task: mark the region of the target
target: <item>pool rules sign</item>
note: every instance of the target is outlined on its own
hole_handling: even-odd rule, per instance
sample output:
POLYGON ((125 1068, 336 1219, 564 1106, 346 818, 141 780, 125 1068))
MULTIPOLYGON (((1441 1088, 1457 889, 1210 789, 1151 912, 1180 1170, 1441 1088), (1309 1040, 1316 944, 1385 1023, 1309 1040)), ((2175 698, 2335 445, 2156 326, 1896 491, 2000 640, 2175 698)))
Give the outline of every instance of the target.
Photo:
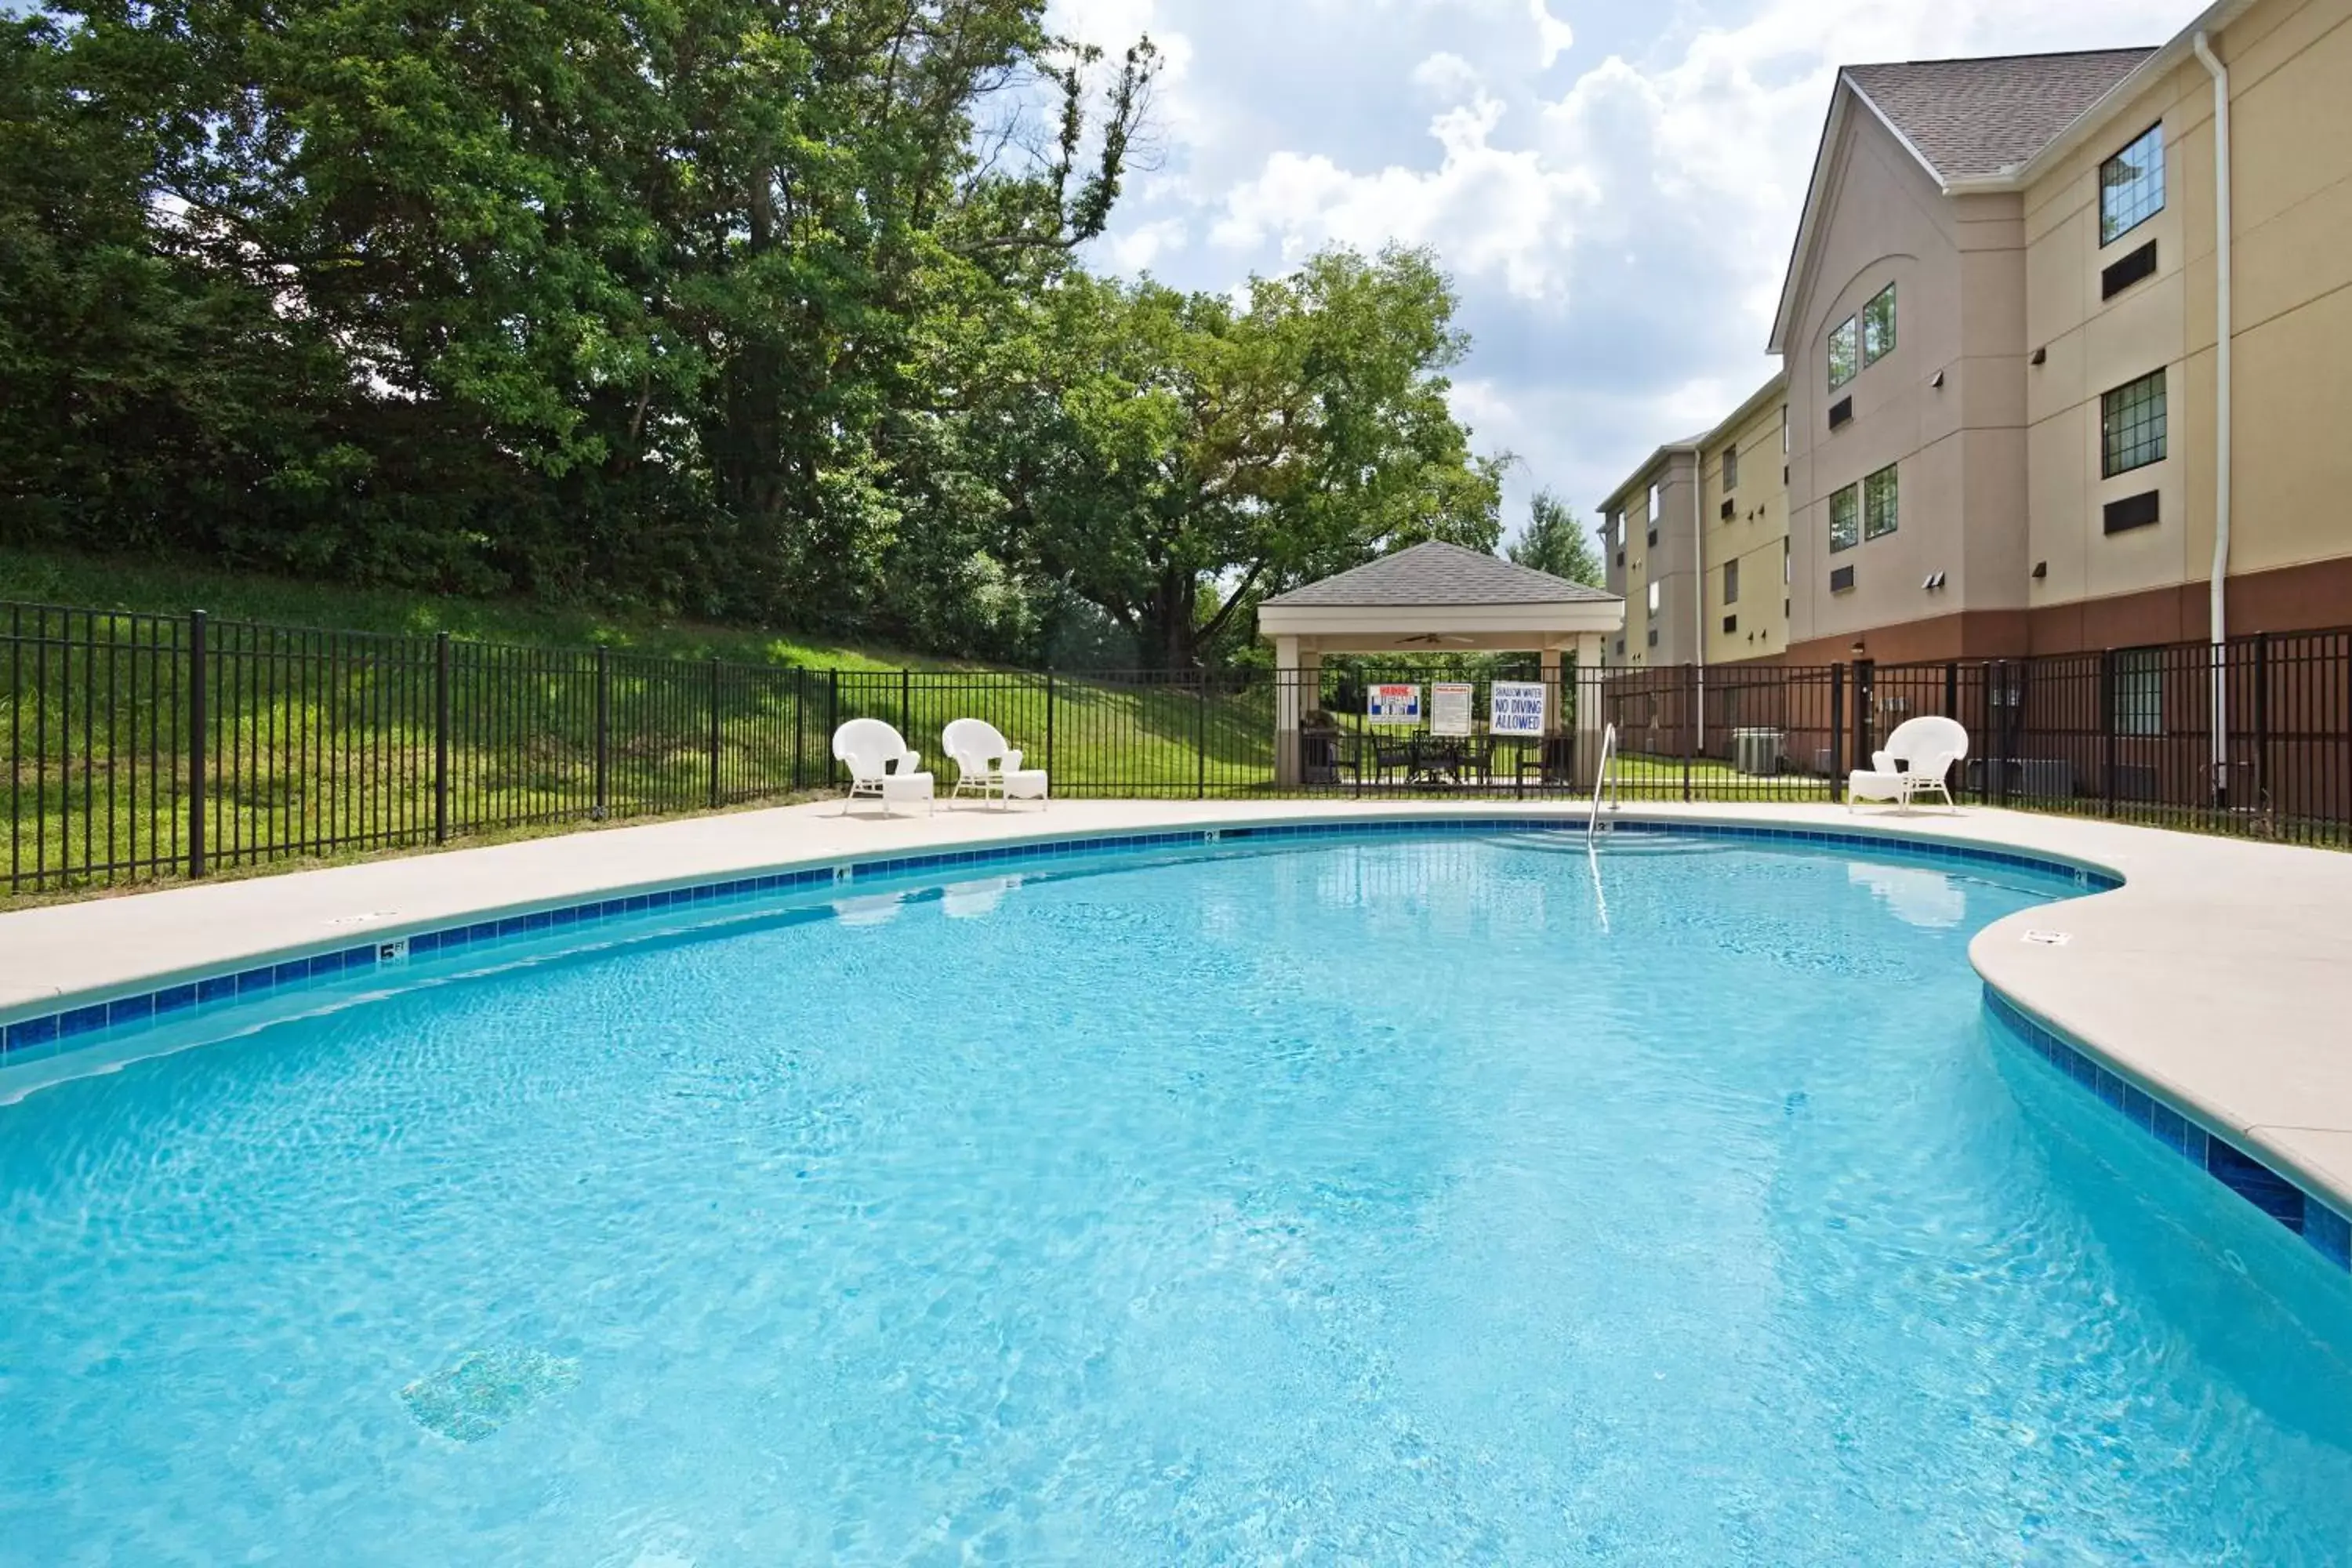
POLYGON ((1539 737, 1545 734, 1547 688, 1543 682, 1496 681, 1491 688, 1489 733, 1496 736, 1539 737))

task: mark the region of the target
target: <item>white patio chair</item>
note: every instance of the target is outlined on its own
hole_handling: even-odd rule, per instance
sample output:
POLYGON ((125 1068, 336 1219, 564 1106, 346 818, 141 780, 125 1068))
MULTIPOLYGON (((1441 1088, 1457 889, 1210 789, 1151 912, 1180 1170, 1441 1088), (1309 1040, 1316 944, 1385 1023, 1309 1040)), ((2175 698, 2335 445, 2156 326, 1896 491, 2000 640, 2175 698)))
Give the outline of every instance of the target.
POLYGON ((1049 801, 1049 780, 1045 770, 1023 768, 1024 752, 1010 745, 1002 732, 982 720, 965 718, 950 721, 942 733, 942 747, 958 766, 959 775, 952 795, 959 798, 968 792, 978 794, 984 801, 992 795, 1003 804, 1016 799, 1035 799, 1043 805, 1049 801))
POLYGON ((1968 756, 1969 741, 1967 731, 1956 721, 1941 716, 1921 716, 1904 721, 1887 737, 1884 749, 1874 753, 1872 769, 1853 771, 1847 784, 1849 811, 1859 800, 1893 801, 1906 815, 1916 795, 1941 793, 1948 807, 1958 812, 1947 781, 1947 773, 1968 756))
POLYGON ((895 802, 905 801, 936 802, 932 774, 919 770, 919 755, 907 746, 896 730, 882 720, 866 718, 849 721, 837 728, 833 740, 833 755, 847 766, 853 778, 842 809, 845 815, 856 798, 863 796, 880 799, 888 816, 895 802))

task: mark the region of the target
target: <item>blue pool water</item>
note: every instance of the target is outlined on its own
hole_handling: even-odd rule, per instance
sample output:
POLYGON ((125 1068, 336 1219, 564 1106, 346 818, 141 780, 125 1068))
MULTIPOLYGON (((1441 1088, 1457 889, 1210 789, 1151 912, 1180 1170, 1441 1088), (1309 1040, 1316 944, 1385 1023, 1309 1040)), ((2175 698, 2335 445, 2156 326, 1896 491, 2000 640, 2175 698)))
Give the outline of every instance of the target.
POLYGON ((389 995, 316 994, 308 1016, 47 1088, 0 1109, 0 1561, 48 1563, 719 1564, 810 1563, 2333 1563, 2352 1558, 2352 1292, 2294 1237, 2091 1100, 1988 1023, 1964 948, 1988 921, 2072 890, 2029 876, 1698 842, 1619 847, 1591 863, 1571 839, 1387 839, 1157 864, 1129 858, 907 895, 863 889, 839 908, 562 954, 551 945, 416 965, 389 995))

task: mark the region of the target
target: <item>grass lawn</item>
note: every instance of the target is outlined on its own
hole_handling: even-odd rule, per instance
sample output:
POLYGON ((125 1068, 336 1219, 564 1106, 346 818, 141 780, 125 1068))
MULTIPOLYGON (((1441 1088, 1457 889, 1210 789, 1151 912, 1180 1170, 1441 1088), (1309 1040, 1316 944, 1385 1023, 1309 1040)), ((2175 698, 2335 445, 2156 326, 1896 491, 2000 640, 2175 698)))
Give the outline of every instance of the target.
MULTIPOLYGON (((995 668, 779 634, 619 617, 558 606, 333 587, 158 563, 0 550, 0 600, 181 616, 198 605, 212 614, 205 752, 207 849, 221 874, 434 847, 437 806, 452 840, 572 830, 593 824, 802 799, 835 786, 828 738, 838 721, 868 715, 894 723, 948 789, 953 775, 937 738, 951 718, 987 718, 1052 774, 1059 796, 1274 796, 1273 690, 995 668), (452 633, 446 725, 432 633, 452 633)), ((190 672, 180 626, 76 621, 65 629, 0 612, 0 903, 178 873, 191 835, 190 672)), ((1617 789, 1622 799, 1824 799, 1825 780, 1748 777, 1716 760, 1622 754, 1617 789)), ((1351 773, 1331 794, 1357 794, 1351 773)))
POLYGON ((620 617, 529 603, 468 601, 243 576, 181 565, 0 551, 0 600, 169 615, 170 625, 0 616, 0 898, 173 873, 190 841, 190 672, 180 616, 199 605, 210 614, 205 758, 207 846, 216 870, 432 846, 438 803, 451 837, 568 830, 598 819, 601 731, 604 819, 636 818, 775 801, 832 785, 829 734, 841 720, 873 715, 897 725, 947 788, 953 777, 937 738, 950 718, 989 718, 1069 795, 1192 796, 1272 789, 1272 693, 999 668, 785 635, 620 617), (439 723, 434 632, 452 634, 446 730, 439 723), (446 737, 446 791, 436 793, 437 742, 446 737))
POLYGON ((184 563, 29 552, 0 547, 0 600, 173 615, 202 607, 216 619, 423 637, 443 631, 478 641, 564 648, 601 647, 648 655, 867 671, 965 668, 953 661, 814 637, 600 612, 517 599, 462 599, 408 590, 358 588, 227 572, 184 563))

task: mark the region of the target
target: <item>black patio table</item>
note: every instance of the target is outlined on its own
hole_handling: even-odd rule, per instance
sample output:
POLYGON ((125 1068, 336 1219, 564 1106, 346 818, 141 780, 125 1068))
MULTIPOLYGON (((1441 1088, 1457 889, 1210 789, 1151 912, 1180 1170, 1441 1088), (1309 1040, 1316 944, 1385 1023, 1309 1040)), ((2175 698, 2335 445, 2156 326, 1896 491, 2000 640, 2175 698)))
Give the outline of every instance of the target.
POLYGON ((1409 782, 1425 784, 1460 784, 1486 782, 1490 743, 1482 738, 1420 736, 1411 742, 1411 758, 1408 768, 1409 782))

